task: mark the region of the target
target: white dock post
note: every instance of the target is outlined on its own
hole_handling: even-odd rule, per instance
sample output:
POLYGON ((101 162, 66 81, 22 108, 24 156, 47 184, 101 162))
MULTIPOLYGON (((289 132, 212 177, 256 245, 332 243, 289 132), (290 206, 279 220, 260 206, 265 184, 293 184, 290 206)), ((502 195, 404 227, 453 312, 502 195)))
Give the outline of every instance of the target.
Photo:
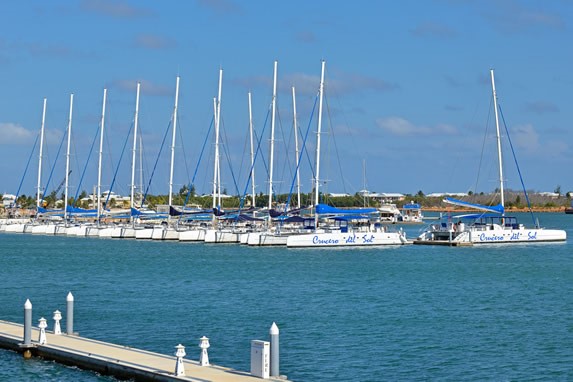
POLYGON ((274 321, 269 331, 270 337, 270 376, 272 377, 279 376, 279 330, 274 321))
POLYGON ((183 345, 180 344, 175 347, 177 349, 175 354, 177 358, 175 371, 175 375, 178 376, 184 376, 185 374, 183 359, 184 356, 186 355, 185 348, 183 345))
POLYGON ((38 327, 40 330, 39 335, 39 339, 38 341, 40 345, 43 345, 47 343, 46 334, 45 330, 47 327, 47 323, 45 318, 43 317, 42 316, 39 320, 39 324, 38 327))
POLYGON ((60 322, 62 318, 61 312, 58 310, 57 309, 54 313, 53 318, 55 322, 54 323, 54 335, 60 335, 62 334, 61 329, 60 322))
POLYGON ((200 338, 201 343, 200 341, 199 347, 203 350, 201 350, 200 361, 200 366, 210 366, 209 362, 208 353, 207 349, 210 347, 209 339, 205 336, 204 336, 200 338))
POLYGON ((66 333, 69 335, 73 335, 73 327, 74 311, 73 313, 74 307, 74 299, 73 295, 69 292, 66 299, 67 303, 67 312, 66 329, 66 333))
POLYGON ((29 299, 27 299, 24 305, 24 340, 23 345, 28 346, 32 345, 31 344, 32 318, 32 305, 29 299))

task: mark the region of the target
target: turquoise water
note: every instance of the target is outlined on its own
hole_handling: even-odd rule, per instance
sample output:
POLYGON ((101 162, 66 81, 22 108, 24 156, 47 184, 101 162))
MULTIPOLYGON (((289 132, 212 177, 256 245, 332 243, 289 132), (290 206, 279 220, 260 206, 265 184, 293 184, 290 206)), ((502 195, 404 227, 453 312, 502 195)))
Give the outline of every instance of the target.
MULTIPOLYGON (((23 303, 28 297, 33 305, 34 323, 41 315, 49 319, 56 308, 64 312, 66 294, 71 290, 76 300, 74 329, 84 336, 163 353, 174 353, 174 345, 184 343, 189 358, 199 359, 198 339, 205 334, 210 340, 209 358, 212 363, 249 371, 250 339, 268 339, 268 330, 274 320, 281 330, 281 372, 294 381, 469 380, 511 381, 516 380, 573 380, 573 216, 562 214, 538 214, 544 226, 566 228, 569 239, 568 243, 460 248, 409 246, 368 249, 313 250, 277 248, 252 248, 235 245, 215 245, 0 234, 0 319, 23 322, 23 303)), ((113 379, 37 359, 24 361, 20 355, 1 350, 0 355, 0 380, 108 381, 113 379)), ((411 225, 405 228, 412 237, 420 227, 411 225)))

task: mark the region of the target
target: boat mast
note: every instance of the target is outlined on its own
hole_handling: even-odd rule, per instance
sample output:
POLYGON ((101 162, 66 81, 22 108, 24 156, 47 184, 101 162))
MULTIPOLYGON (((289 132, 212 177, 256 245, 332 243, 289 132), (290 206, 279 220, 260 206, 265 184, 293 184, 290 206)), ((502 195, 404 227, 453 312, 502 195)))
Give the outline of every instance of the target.
MULTIPOLYGON (((321 131, 322 117, 323 101, 324 79, 325 66, 325 62, 323 59, 322 64, 321 73, 321 77, 319 91, 319 102, 318 121, 317 134, 316 157, 316 165, 315 188, 315 206, 319 204, 319 183, 320 161, 320 155, 321 131)), ((317 216, 315 214, 315 224, 317 220, 317 216)))
POLYGON ((498 155, 499 172, 500 194, 500 199, 502 207, 504 206, 504 196, 503 173, 502 157, 501 144, 501 137, 500 132, 498 111, 497 100, 497 95, 495 85, 494 75, 494 71, 492 68, 490 71, 491 77, 492 89, 494 105, 495 116, 497 145, 498 155))
POLYGON ((137 144, 138 122, 139 107, 140 87, 140 82, 137 82, 136 99, 136 103, 134 121, 134 135, 132 153, 132 157, 131 180, 131 185, 130 206, 131 208, 135 208, 135 170, 136 156, 137 144))
POLYGON ((215 208, 221 204, 220 185, 220 175, 219 152, 219 142, 220 120, 220 112, 222 92, 222 86, 223 70, 221 67, 219 75, 218 97, 214 98, 215 140, 215 154, 214 167, 213 190, 213 208, 215 208))
POLYGON ((300 209, 301 207, 300 183, 299 159, 299 152, 298 133, 297 116, 296 103, 295 88, 293 85, 292 89, 293 111, 293 125, 295 140, 296 167, 297 191, 297 208, 300 209))
POLYGON ((251 93, 249 90, 248 95, 248 99, 249 121, 250 145, 251 169, 251 179, 252 203, 252 207, 255 208, 256 206, 255 178, 254 161, 254 146, 253 129, 252 108, 252 104, 251 93))
POLYGON ((177 121, 177 113, 179 90, 179 86, 180 78, 181 77, 177 76, 176 83, 176 87, 175 102, 173 116, 173 129, 171 151, 171 163, 170 170, 169 193, 169 206, 173 205, 172 204, 173 182, 173 175, 175 148, 176 133, 177 121))
POLYGON ((273 178, 274 156, 274 139, 275 129, 276 107, 276 101, 277 79, 277 73, 278 61, 275 60, 274 63, 273 85, 272 108, 271 131, 270 146, 270 151, 269 174, 269 196, 268 205, 269 211, 272 207, 273 185, 273 178))
POLYGON ((99 227, 101 213, 101 182, 102 162, 103 148, 104 128, 105 116, 106 104, 107 90, 105 87, 104 89, 102 107, 102 113, 100 125, 101 130, 100 131, 100 142, 99 151, 98 170, 97 193, 97 223, 99 227))
POLYGON ((67 217, 68 219, 67 210, 68 202, 69 180, 70 151, 71 141, 72 114, 73 110, 73 92, 70 96, 70 104, 69 115, 68 128, 67 135, 68 133, 67 142, 66 168, 65 182, 64 213, 64 221, 67 227, 67 217))
POLYGON ((37 198, 36 207, 40 207, 42 195, 41 182, 42 163, 43 153, 44 130, 45 126, 45 119, 47 103, 47 98, 44 98, 43 103, 43 107, 41 127, 40 134, 40 140, 38 172, 37 187, 37 198))

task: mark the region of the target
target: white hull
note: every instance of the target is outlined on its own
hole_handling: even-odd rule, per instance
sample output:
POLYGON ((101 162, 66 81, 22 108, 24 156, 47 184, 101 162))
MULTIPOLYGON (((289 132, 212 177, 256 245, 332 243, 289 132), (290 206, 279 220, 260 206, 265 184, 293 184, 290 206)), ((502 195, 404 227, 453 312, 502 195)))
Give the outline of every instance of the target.
POLYGON ((65 234, 68 236, 79 236, 79 231, 80 233, 81 226, 70 226, 66 228, 65 234))
POLYGON ((178 240, 179 238, 179 232, 177 231, 172 227, 157 226, 153 228, 152 237, 153 240, 178 240))
POLYGON ((130 226, 117 226, 113 228, 111 235, 112 238, 135 238, 136 236, 136 229, 130 226))
POLYGON ((476 229, 468 228, 460 232, 453 230, 443 230, 427 231, 417 239, 421 242, 446 241, 456 243, 489 244, 524 243, 566 241, 566 233, 564 230, 542 229, 529 229, 525 228, 513 229, 505 229, 498 225, 494 225, 494 227, 486 227, 486 229, 476 229))
POLYGON ((98 236, 101 238, 112 238, 112 233, 115 228, 113 227, 104 227, 99 229, 98 236))
POLYGON ((67 235, 67 229, 69 228, 62 224, 63 225, 55 225, 54 235, 67 235))
POLYGON ((273 233, 265 232, 257 232, 248 234, 247 243, 250 246, 283 246, 287 244, 287 239, 290 235, 278 235, 273 233))
POLYGON ((205 243, 239 243, 239 234, 234 232, 228 231, 223 231, 210 229, 205 231, 205 243))
POLYGON ((10 233, 24 233, 25 228, 26 224, 24 223, 15 223, 13 224, 7 224, 5 227, 5 232, 10 233))
POLYGON ((32 227, 32 234, 46 234, 46 231, 48 226, 43 224, 39 224, 32 227))
POLYGON ((294 235, 288 236, 286 247, 344 247, 367 246, 399 245, 408 243, 406 239, 401 233, 397 232, 338 232, 328 232, 294 235))
POLYGON ((190 229, 188 230, 179 232, 179 241, 183 241, 185 242, 189 241, 196 242, 201 242, 205 241, 205 234, 206 230, 204 229, 190 229))
POLYGON ((140 229, 135 229, 135 238, 137 239, 150 240, 152 239, 153 229, 154 228, 138 228, 140 229))

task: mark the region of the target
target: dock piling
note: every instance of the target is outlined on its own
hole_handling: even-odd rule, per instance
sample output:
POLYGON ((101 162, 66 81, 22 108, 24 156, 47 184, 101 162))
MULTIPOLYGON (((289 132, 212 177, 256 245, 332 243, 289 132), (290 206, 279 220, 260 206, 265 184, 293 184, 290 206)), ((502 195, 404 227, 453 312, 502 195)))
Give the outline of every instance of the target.
POLYGON ((45 329, 47 328, 47 323, 45 318, 43 317, 42 316, 39 320, 39 324, 38 327, 40 330, 39 335, 39 339, 38 341, 40 345, 45 345, 47 342, 45 329))
POLYGON ((184 356, 186 355, 185 348, 182 344, 178 344, 175 348, 177 349, 175 354, 177 358, 175 370, 175 375, 178 376, 184 376, 185 374, 183 359, 184 356))
POLYGON ((29 299, 27 299, 24 305, 24 328, 23 345, 26 346, 31 346, 32 319, 32 305, 29 299))
POLYGON ((279 370, 279 331, 278 327, 274 321, 269 331, 270 339, 270 377, 277 377, 280 375, 279 370))
POLYGON ((210 347, 209 339, 205 336, 204 336, 200 338, 200 342, 199 347, 201 348, 200 363, 201 366, 210 366, 209 362, 208 353, 207 349, 210 347))
POLYGON ((62 318, 61 312, 59 310, 55 310, 57 311, 54 311, 53 320, 55 321, 54 324, 54 335, 60 335, 62 334, 61 329, 60 322, 62 318))
POLYGON ((66 332, 69 336, 74 334, 73 328, 74 312, 74 298, 71 292, 69 292, 66 299, 67 303, 67 313, 66 328, 66 332))

